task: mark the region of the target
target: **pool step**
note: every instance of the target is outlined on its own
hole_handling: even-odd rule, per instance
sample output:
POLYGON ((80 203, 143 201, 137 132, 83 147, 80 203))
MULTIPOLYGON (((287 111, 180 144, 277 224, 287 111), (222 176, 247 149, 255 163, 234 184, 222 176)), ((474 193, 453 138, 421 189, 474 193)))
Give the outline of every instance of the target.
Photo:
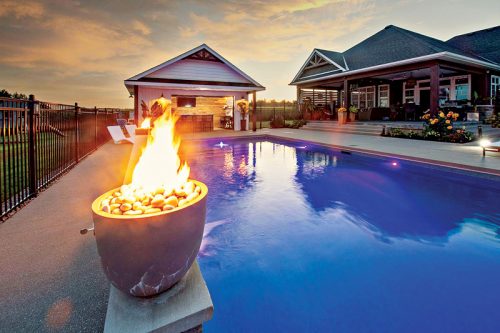
POLYGON ((368 124, 364 123, 358 124, 352 124, 338 125, 337 122, 311 121, 301 128, 303 129, 308 130, 324 131, 341 133, 356 134, 378 136, 380 135, 382 131, 383 125, 375 124, 368 124))
MULTIPOLYGON (((302 129, 307 130, 324 131, 338 133, 354 134, 365 135, 380 136, 384 126, 388 127, 422 128, 422 124, 418 122, 388 122, 384 123, 380 122, 362 122, 358 121, 353 123, 348 123, 344 125, 340 125, 335 121, 309 121, 302 129)), ((488 137, 496 138, 500 137, 500 129, 491 127, 490 125, 482 125, 483 132, 483 136, 488 137)), ((461 127, 465 126, 466 130, 470 131, 475 134, 477 134, 478 124, 477 122, 457 122, 454 126, 461 127)))

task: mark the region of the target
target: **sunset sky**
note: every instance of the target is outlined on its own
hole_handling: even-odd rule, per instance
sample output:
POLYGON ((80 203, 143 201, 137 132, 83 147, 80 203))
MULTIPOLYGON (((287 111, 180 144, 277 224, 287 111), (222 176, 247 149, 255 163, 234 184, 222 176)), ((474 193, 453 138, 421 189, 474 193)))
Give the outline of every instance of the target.
POLYGON ((294 99, 296 88, 287 86, 314 47, 342 51, 391 24, 444 40, 456 35, 500 25, 500 1, 425 0, 413 1, 408 0, 392 1, 387 0, 303 1, 290 0, 270 1, 174 1, 162 0, 140 1, 20 1, 0 0, 0 89, 35 94, 38 99, 57 102, 71 103, 78 102, 83 106, 133 107, 133 100, 129 98, 123 80, 169 59, 202 43, 206 43, 267 88, 265 92, 259 93, 258 98, 294 99))

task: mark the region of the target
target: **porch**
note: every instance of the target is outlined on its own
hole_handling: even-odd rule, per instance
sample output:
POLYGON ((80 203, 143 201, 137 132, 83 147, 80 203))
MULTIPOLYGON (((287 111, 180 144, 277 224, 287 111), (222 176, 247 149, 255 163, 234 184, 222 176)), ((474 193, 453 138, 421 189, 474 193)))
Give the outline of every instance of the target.
POLYGON ((355 118, 360 121, 420 121, 420 117, 427 112, 435 115, 438 110, 451 111, 459 114, 459 120, 481 120, 492 112, 493 108, 490 96, 494 95, 494 89, 498 88, 489 81, 496 78, 486 70, 464 65, 458 65, 443 61, 432 61, 385 68, 362 73, 346 73, 346 76, 297 84, 297 98, 300 110, 306 120, 337 120, 337 109, 342 106, 355 106, 359 111, 355 118))

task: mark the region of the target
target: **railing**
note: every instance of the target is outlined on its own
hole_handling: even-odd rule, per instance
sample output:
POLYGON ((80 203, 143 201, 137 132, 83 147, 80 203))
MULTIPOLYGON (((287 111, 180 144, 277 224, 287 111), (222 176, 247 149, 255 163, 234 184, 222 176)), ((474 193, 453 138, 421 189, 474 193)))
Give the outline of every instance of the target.
POLYGON ((115 124, 119 113, 118 109, 81 108, 77 104, 71 105, 44 102, 35 100, 34 96, 30 96, 29 100, 6 98, 0 98, 0 219, 4 219, 13 210, 29 199, 37 195, 38 191, 48 185, 90 153, 109 140, 109 136, 106 130, 106 126, 115 124))

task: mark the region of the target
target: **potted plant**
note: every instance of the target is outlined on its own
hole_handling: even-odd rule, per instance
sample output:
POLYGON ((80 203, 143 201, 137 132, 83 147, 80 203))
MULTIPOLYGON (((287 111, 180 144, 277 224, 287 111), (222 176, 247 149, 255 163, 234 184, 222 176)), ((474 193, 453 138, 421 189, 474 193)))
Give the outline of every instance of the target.
POLYGON ((352 104, 349 108, 349 118, 350 122, 354 122, 356 117, 356 115, 358 112, 359 111, 357 107, 353 105, 352 104))
POLYGON ((247 100, 243 99, 237 101, 237 108, 241 116, 240 125, 241 126, 240 129, 242 131, 246 131, 246 118, 249 112, 249 104, 247 100))
POLYGON ((342 125, 345 124, 346 124, 347 118, 347 110, 345 107, 341 107, 337 109, 338 117, 338 124, 342 125))

